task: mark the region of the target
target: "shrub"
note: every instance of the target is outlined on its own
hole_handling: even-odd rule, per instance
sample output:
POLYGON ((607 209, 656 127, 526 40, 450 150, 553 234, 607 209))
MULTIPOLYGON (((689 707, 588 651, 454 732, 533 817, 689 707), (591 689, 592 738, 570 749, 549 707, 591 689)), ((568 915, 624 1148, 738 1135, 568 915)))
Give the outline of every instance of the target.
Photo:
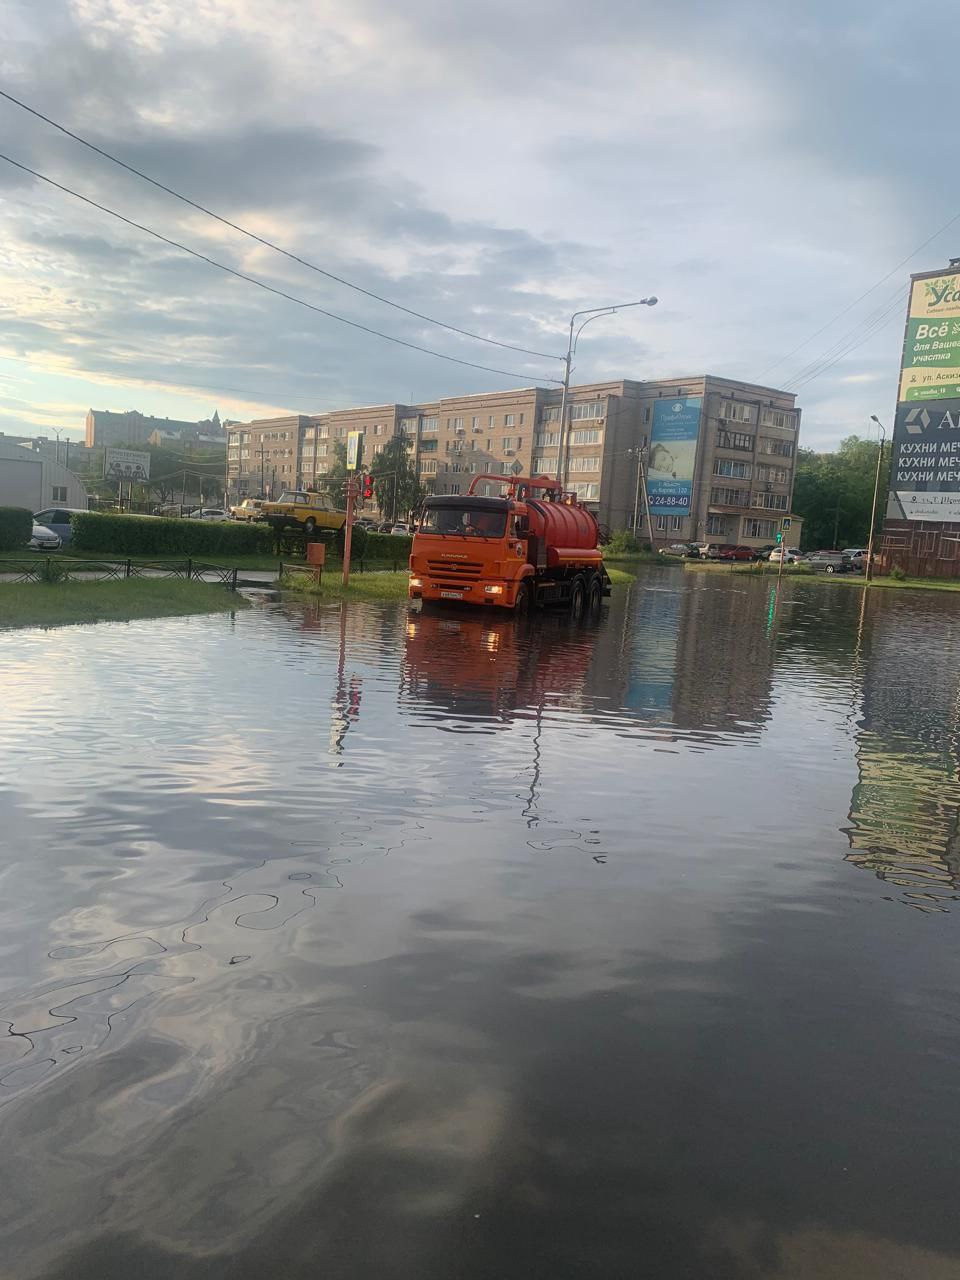
POLYGON ((13 550, 26 545, 30 541, 33 523, 32 514, 28 509, 13 507, 0 507, 0 551, 13 550))
MULTIPOLYGON (((355 524, 352 529, 351 542, 351 559, 358 559, 364 556, 369 535, 365 526, 355 524)), ((339 557, 343 558, 345 531, 345 525, 337 532, 336 541, 336 546, 339 557)))
POLYGON ((40 582, 52 584, 61 582, 69 577, 69 570, 65 564, 53 558, 45 557, 40 568, 40 582))
POLYGON ((73 548, 80 551, 129 556, 180 554, 187 556, 269 554, 272 548, 273 533, 267 525, 249 522, 206 521, 174 518, 144 517, 86 512, 74 514, 71 520, 73 548))
POLYGON ((902 581, 906 580, 907 574, 900 565, 894 565, 890 571, 889 576, 896 581, 902 581))
POLYGON ((412 544, 412 537, 408 535, 381 534, 368 532, 366 536, 366 546, 362 554, 365 559, 372 561, 381 561, 402 564, 408 560, 412 544))
POLYGON ((612 556, 637 555, 641 550, 640 545, 632 532, 626 529, 620 529, 613 532, 605 549, 606 554, 612 556))

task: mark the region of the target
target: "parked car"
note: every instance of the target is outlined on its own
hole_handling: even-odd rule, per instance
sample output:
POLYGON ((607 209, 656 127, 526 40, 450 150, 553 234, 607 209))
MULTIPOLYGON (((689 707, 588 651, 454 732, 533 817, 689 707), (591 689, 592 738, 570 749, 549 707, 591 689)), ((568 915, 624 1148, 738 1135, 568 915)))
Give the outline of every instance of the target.
POLYGON ((70 521, 71 515, 78 512, 83 513, 85 509, 67 508, 58 507, 45 509, 34 514, 34 521, 51 531, 59 536, 61 543, 66 544, 71 541, 72 533, 70 521))
POLYGON ((807 557, 807 562, 813 569, 833 574, 851 572, 855 571, 852 561, 839 550, 833 549, 831 550, 819 550, 812 553, 807 557))
POLYGON ((773 563, 779 563, 782 555, 783 559, 783 563, 788 565, 804 561, 806 558, 798 548, 776 547, 769 551, 768 560, 773 563))
POLYGON ((221 508, 205 508, 201 509, 197 509, 187 513, 187 518, 211 521, 220 521, 227 520, 229 516, 227 511, 221 508))
POLYGON ((247 498, 238 504, 230 507, 230 515, 235 519, 243 521, 250 521, 259 519, 264 500, 252 498, 247 498))
POLYGON ((842 554, 850 559, 852 565, 855 571, 860 572, 864 572, 866 568, 868 557, 867 549, 863 548, 846 548, 842 550, 842 554))
POLYGON ((751 562, 757 559, 757 552, 754 548, 744 545, 737 545, 721 548, 718 554, 717 558, 722 561, 743 562, 751 562))
POLYGON ((58 550, 62 544, 60 536, 44 525, 34 520, 32 527, 32 534, 29 544, 29 548, 35 550, 58 550))
POLYGON ((386 522, 382 522, 376 526, 376 532, 383 533, 390 533, 393 527, 393 523, 388 521, 386 522))
POLYGON ((688 543, 674 543, 667 546, 658 548, 658 554, 668 557, 675 557, 682 558, 697 554, 697 549, 688 543))
POLYGON ((412 531, 410 525, 400 522, 391 525, 390 533, 396 535, 409 536, 412 531))
POLYGON ((697 558, 704 559, 717 559, 721 550, 728 544, 708 543, 695 544, 691 544, 691 554, 697 558))

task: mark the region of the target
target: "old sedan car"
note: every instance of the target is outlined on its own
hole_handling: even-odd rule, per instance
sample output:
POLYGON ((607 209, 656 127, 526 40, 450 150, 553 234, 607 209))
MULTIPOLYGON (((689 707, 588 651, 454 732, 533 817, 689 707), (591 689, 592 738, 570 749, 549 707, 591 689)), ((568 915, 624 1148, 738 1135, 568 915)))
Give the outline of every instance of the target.
POLYGON ((257 520, 260 516, 264 500, 252 498, 246 498, 240 503, 229 508, 230 515, 236 520, 247 521, 257 520))

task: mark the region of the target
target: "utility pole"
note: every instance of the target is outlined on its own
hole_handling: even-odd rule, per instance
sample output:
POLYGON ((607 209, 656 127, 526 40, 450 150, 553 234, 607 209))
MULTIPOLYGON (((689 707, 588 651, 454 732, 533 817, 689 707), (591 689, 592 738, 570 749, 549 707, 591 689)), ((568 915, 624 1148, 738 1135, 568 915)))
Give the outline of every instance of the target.
POLYGON ((261 498, 265 497, 265 453, 262 439, 261 438, 260 447, 260 459, 261 479, 260 494, 261 498))
POLYGON ((865 574, 865 581, 868 585, 873 575, 873 552, 877 502, 878 496, 880 475, 886 437, 885 428, 876 415, 871 415, 871 419, 879 428, 881 437, 878 446, 878 450, 874 492, 872 504, 870 529, 867 554, 867 564, 865 574))
POLYGON ((587 324, 603 315, 614 314, 620 310, 642 305, 655 306, 658 300, 655 295, 638 301, 583 310, 571 314, 569 325, 568 346, 564 361, 564 373, 561 404, 557 475, 558 486, 562 489, 566 479, 567 425, 567 413, 572 363, 580 333, 587 324), (579 325, 574 332, 576 322, 579 317, 587 317, 579 325))
POLYGON ((639 510, 639 502, 642 482, 644 473, 643 470, 643 446, 638 446, 636 450, 638 462, 633 515, 633 532, 635 538, 637 533, 639 510))

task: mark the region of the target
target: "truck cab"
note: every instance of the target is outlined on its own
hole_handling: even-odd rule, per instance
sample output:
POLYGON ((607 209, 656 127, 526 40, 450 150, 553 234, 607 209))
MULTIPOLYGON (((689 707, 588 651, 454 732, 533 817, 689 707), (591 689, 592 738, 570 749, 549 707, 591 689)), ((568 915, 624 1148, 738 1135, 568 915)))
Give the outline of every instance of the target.
POLYGON ((502 476, 476 476, 468 494, 428 497, 412 541, 409 596, 430 603, 462 603, 525 611, 533 606, 567 602, 576 616, 598 609, 602 595, 609 594, 609 580, 603 568, 597 520, 570 495, 561 494, 553 481, 516 478, 506 482, 502 476), (493 480, 508 490, 504 496, 490 497, 473 492, 478 482, 493 480))

